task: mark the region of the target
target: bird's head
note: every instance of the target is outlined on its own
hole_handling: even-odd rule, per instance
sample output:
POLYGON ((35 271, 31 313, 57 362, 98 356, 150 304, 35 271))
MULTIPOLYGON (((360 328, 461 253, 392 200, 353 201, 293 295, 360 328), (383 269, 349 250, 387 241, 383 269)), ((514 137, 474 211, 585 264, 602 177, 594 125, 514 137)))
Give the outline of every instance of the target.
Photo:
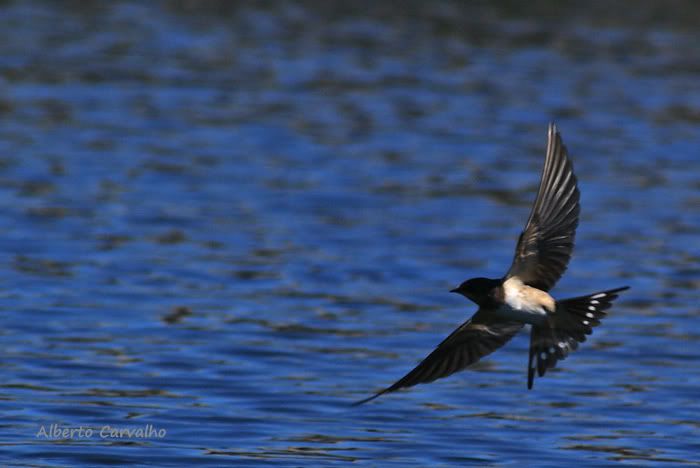
POLYGON ((500 281, 486 278, 473 278, 463 282, 460 286, 450 291, 451 292, 460 294, 478 304, 482 304, 486 301, 494 287, 498 286, 499 282, 500 281))

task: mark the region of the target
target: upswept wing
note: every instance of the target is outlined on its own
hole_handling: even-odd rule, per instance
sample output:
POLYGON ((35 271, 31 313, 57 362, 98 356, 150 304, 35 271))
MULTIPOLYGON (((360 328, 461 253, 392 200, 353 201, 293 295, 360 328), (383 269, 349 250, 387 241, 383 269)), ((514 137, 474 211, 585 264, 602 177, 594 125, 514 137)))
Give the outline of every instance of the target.
POLYGON ((549 125, 546 157, 539 188, 535 202, 524 230, 520 235, 516 248, 514 259, 505 279, 516 276, 528 285, 546 291, 552 288, 566 270, 573 249, 580 208, 579 203, 580 196, 575 175, 565 147, 555 125, 549 125))

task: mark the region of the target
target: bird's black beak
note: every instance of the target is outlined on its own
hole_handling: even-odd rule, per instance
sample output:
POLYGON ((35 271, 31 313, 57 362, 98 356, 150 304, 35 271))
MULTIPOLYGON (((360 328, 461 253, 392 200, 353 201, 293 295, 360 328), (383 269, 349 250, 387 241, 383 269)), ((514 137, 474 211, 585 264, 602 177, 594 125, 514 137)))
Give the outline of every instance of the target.
POLYGON ((453 293, 459 293, 459 289, 457 288, 451 290, 448 292, 453 293))

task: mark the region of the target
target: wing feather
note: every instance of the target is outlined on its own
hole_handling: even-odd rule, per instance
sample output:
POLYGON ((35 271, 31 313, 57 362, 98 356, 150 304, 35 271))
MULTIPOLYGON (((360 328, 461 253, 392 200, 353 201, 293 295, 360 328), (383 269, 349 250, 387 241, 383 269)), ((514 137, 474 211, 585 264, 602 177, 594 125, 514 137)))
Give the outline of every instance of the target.
POLYGON ((573 250, 580 209, 579 203, 580 195, 577 185, 577 180, 565 146, 554 124, 549 125, 546 158, 536 199, 525 227, 519 238, 512 264, 505 279, 516 276, 527 285, 546 291, 552 288, 566 270, 573 250))
POLYGON ((524 325, 519 322, 499 322, 478 311, 473 317, 455 330, 428 355, 424 360, 397 382, 368 398, 354 404, 358 405, 372 400, 383 394, 419 384, 426 383, 448 376, 469 366, 507 343, 524 325))

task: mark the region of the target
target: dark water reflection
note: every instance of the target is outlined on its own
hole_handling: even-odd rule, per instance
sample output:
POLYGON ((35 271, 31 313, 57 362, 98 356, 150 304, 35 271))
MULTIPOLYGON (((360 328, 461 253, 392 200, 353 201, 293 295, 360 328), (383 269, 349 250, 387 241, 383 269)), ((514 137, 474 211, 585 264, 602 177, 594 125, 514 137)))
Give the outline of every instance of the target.
POLYGON ((496 7, 441 2, 394 11, 387 5, 332 7, 301 3, 258 6, 228 2, 84 3, 3 2, 0 8, 0 255, 2 327, 0 454, 5 464, 65 465, 136 464, 175 466, 183 464, 429 466, 524 463, 557 466, 576 460, 587 464, 698 463, 700 332, 696 332, 700 261, 700 84, 696 3, 639 2, 633 11, 594 1, 588 9, 541 1, 526 9, 511 1, 496 7), (528 393, 525 383, 527 339, 524 335, 466 373, 358 408, 346 406, 400 376, 473 311, 446 291, 468 276, 503 273, 536 188, 548 120, 556 119, 572 152, 582 191, 582 220, 572 269, 554 292, 560 297, 626 284, 633 286, 593 338, 528 393), (163 428, 165 437, 36 437, 41 426, 163 428))

